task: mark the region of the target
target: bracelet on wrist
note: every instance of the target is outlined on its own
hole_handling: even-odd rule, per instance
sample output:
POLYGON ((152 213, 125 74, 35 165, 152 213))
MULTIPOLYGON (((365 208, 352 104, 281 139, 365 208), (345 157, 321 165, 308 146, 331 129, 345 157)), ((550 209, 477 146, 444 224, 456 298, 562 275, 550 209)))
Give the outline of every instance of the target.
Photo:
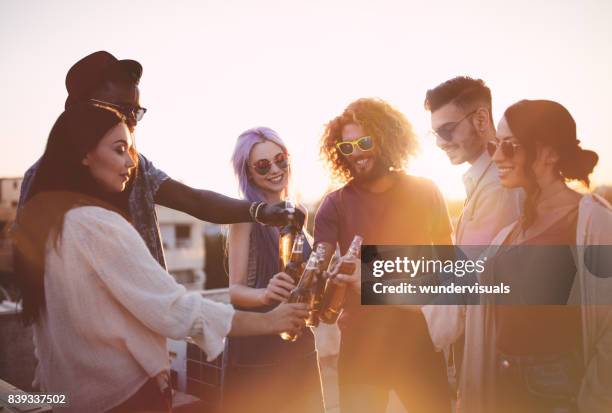
POLYGON ((266 205, 264 202, 260 202, 257 206, 255 210, 254 218, 255 222, 260 224, 262 225, 266 225, 266 224, 259 220, 259 213, 262 207, 266 205))
POLYGON ((255 213, 256 215, 256 208, 258 204, 258 202, 252 202, 249 208, 249 213, 252 222, 256 222, 255 213))

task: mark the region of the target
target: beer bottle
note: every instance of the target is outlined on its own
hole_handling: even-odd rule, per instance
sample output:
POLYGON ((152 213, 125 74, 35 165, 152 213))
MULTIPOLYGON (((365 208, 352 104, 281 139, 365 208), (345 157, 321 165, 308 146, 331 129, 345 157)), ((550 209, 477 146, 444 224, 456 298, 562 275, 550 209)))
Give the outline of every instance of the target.
POLYGON ((291 254, 289 261, 285 267, 284 270, 293 280, 296 285, 299 281, 300 275, 304 272, 305 264, 303 254, 303 250, 305 238, 302 233, 298 233, 295 238, 291 254))
MULTIPOLYGON (((347 284, 336 281, 335 275, 340 273, 345 274, 353 274, 356 268, 354 263, 346 262, 342 258, 339 265, 336 264, 333 268, 330 266, 329 274, 323 295, 321 307, 321 311, 319 316, 321 321, 325 323, 332 324, 336 322, 343 309, 345 299, 347 284)), ((348 259, 358 258, 363 240, 362 236, 356 235, 351 244, 348 251, 343 258, 348 259)))
POLYGON ((326 245, 321 243, 316 246, 317 262, 317 270, 315 274, 314 282, 311 285, 309 308, 309 315, 305 322, 306 326, 310 327, 314 327, 318 326, 323 294, 325 286, 325 280, 323 275, 325 270, 324 265, 327 249, 326 245))
MULTIPOLYGON (((283 271, 289 262, 296 234, 302 229, 300 228, 296 228, 293 223, 289 223, 280 230, 279 239, 279 271, 283 271)), ((291 213, 295 213, 295 203, 291 200, 286 200, 285 203, 286 210, 291 213)))
MULTIPOLYGON (((288 303, 305 303, 310 304, 312 286, 315 281, 316 273, 318 269, 319 258, 316 251, 313 251, 310 256, 308 261, 296 287, 292 290, 289 298, 288 299, 288 303)), ((289 332, 282 332, 280 335, 282 339, 289 341, 295 341, 302 332, 297 332, 293 333, 289 332)))

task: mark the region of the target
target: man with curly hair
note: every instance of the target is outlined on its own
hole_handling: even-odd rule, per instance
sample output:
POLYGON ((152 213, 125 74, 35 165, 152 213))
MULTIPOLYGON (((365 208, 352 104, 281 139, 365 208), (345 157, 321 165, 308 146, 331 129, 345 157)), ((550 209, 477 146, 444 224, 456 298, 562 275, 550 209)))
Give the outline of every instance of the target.
MULTIPOLYGON (((415 155, 417 140, 410 123, 400 112, 384 101, 377 99, 359 99, 348 106, 341 115, 331 120, 327 125, 321 141, 321 153, 328 163, 334 177, 342 181, 344 186, 326 196, 317 212, 315 220, 315 243, 326 243, 339 248, 342 254, 346 253, 354 235, 362 235, 365 244, 410 245, 451 244, 451 228, 445 202, 437 187, 429 180, 407 174, 403 171, 409 158, 415 155)), ((443 355, 435 351, 423 315, 419 312, 393 307, 360 307, 360 277, 357 270, 353 275, 338 275, 338 279, 348 284, 346 305, 338 324, 342 333, 338 369, 341 412, 363 413, 385 412, 390 391, 394 390, 408 411, 418 413, 450 412, 451 405, 443 355)))

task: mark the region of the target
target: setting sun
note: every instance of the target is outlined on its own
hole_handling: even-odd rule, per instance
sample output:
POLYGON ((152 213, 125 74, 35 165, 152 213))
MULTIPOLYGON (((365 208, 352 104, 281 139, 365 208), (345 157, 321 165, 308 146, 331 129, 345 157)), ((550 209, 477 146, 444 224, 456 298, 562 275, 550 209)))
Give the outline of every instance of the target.
POLYGON ((236 196, 237 185, 228 162, 238 134, 260 124, 277 130, 292 152, 295 187, 306 202, 316 202, 330 186, 329 176, 319 157, 319 140, 325 123, 342 111, 351 101, 361 97, 381 97, 404 113, 420 136, 421 152, 409 167, 409 172, 433 179, 449 200, 465 197, 461 176, 466 165, 453 166, 427 135, 430 125, 423 103, 426 90, 458 74, 484 79, 493 92, 493 114, 496 122, 507 106, 523 98, 546 98, 562 102, 575 117, 583 147, 598 151, 600 159, 592 178, 594 186, 612 182, 612 148, 608 134, 608 92, 612 87, 608 71, 612 58, 606 39, 610 38, 609 5, 599 3, 555 4, 557 21, 546 18, 549 5, 516 1, 501 14, 493 7, 467 3, 430 6, 391 1, 370 5, 364 2, 313 2, 303 6, 267 1, 256 5, 216 2, 205 5, 194 1, 175 13, 161 3, 114 3, 96 12, 77 2, 67 2, 61 14, 55 14, 54 30, 48 30, 48 17, 61 2, 27 9, 19 3, 3 3, 1 33, 4 62, 19 62, 19 72, 12 63, 0 65, 0 76, 6 80, 0 110, 10 122, 3 122, 0 128, 3 149, 0 176, 20 176, 42 153, 51 124, 63 108, 65 98, 64 77, 72 62, 95 50, 107 49, 120 58, 134 58, 145 67, 140 84, 142 105, 149 109, 135 136, 137 148, 172 177, 194 186, 236 196), (110 33, 93 30, 116 13, 140 16, 110 33), (37 39, 44 35, 46 42, 63 47, 44 47, 37 39), (19 22, 29 20, 27 33, 19 22), (149 29, 164 26, 163 32, 149 29))

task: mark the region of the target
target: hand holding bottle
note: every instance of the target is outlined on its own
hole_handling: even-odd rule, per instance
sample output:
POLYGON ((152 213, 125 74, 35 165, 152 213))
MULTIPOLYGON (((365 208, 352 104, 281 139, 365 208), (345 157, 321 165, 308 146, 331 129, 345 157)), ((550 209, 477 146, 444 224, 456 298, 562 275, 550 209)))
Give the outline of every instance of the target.
POLYGON ((287 225, 292 225, 297 228, 301 229, 306 218, 304 213, 299 208, 291 209, 287 209, 284 200, 276 204, 263 204, 259 209, 254 217, 255 221, 265 225, 277 226, 281 227, 287 225))
POLYGON ((361 264, 360 259, 355 257, 351 258, 344 257, 340 259, 335 275, 334 279, 338 282, 347 284, 351 288, 356 292, 360 294, 361 288, 361 264))
POLYGON ((361 266, 359 258, 363 238, 356 234, 347 253, 335 262, 331 262, 328 272, 328 277, 323 294, 321 310, 319 318, 323 322, 329 324, 335 323, 342 312, 345 300, 346 291, 349 287, 359 294, 361 289, 361 266))
POLYGON ((241 336, 260 335, 277 334, 284 331, 299 332, 304 326, 304 320, 308 315, 308 309, 306 303, 282 303, 269 312, 264 313, 244 311, 236 311, 233 318, 230 331, 228 335, 233 336, 241 336))
POLYGON ((272 310, 265 314, 269 325, 269 334, 278 334, 285 331, 298 331, 304 327, 304 320, 308 313, 307 305, 302 303, 283 303, 272 310))
POLYGON ((261 297, 260 299, 263 305, 268 305, 277 302, 284 302, 289 298, 291 291, 295 286, 294 282, 291 276, 284 272, 279 272, 271 278, 266 288, 261 290, 261 297))

